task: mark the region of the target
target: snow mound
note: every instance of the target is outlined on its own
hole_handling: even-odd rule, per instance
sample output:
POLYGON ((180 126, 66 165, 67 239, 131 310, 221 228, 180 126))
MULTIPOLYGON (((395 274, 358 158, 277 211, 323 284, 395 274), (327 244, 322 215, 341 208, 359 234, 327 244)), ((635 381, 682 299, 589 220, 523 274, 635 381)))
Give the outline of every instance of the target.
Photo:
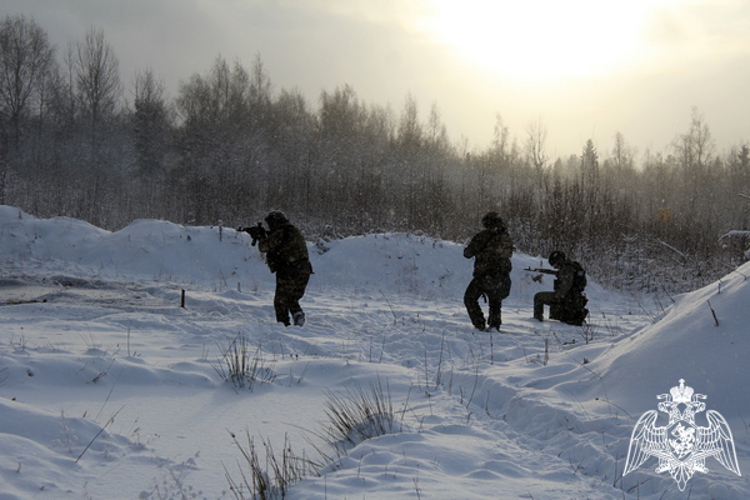
MULTIPOLYGON (((49 277, 56 276, 59 283, 76 278, 94 281, 124 279, 152 283, 176 283, 214 289, 247 290, 272 285, 273 279, 256 248, 251 246, 249 236, 229 228, 184 226, 160 220, 138 220, 116 232, 105 231, 87 223, 63 217, 40 219, 8 206, 0 206, 0 257, 5 274, 17 275, 28 271, 32 266, 49 277), (16 264, 24 262, 23 271, 16 264)), ((344 288, 416 295, 424 299, 447 298, 462 300, 463 291, 471 277, 473 260, 462 257, 464 245, 412 234, 374 234, 308 245, 315 274, 309 288, 321 290, 344 288)), ((545 275, 541 281, 533 281, 524 268, 546 266, 544 259, 516 253, 513 257, 512 286, 508 302, 530 304, 536 292, 552 288, 552 278, 545 275)), ((600 287, 591 282, 589 290, 594 293, 603 293, 600 287)))
POLYGON ((682 379, 698 393, 707 395, 706 408, 718 410, 727 417, 733 419, 741 415, 750 420, 750 401, 743 387, 750 348, 750 291, 750 262, 718 281, 699 290, 677 297, 675 303, 658 322, 643 329, 620 341, 596 360, 593 369, 601 371, 609 398, 639 414, 656 406, 656 396, 666 393, 682 379))

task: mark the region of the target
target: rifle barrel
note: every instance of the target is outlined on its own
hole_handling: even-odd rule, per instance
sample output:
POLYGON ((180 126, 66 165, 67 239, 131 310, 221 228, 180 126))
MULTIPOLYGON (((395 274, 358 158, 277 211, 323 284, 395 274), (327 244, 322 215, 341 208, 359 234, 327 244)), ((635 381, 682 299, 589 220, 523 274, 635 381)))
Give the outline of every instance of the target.
POLYGON ((531 269, 533 268, 525 268, 524 270, 532 272, 536 272, 553 275, 557 275, 558 271, 553 269, 537 268, 531 269))

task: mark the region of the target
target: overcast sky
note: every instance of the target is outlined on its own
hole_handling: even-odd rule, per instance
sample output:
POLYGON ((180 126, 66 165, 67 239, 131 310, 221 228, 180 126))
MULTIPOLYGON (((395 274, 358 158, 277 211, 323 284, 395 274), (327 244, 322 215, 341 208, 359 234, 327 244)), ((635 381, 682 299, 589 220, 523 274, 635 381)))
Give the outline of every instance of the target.
POLYGON ((379 0, 0 0, 0 14, 32 16, 61 52, 68 43, 81 41, 90 28, 101 30, 119 59, 121 76, 129 98, 135 71, 151 68, 168 87, 171 97, 193 73, 206 74, 218 56, 251 69, 255 55, 260 55, 276 90, 298 88, 307 98, 312 110, 317 109, 320 93, 348 83, 367 104, 389 105, 399 114, 409 93, 416 99, 424 123, 434 101, 453 141, 468 140, 470 149, 489 146, 498 114, 522 145, 529 123, 540 119, 547 129, 547 156, 579 155, 586 140, 592 139, 603 157, 610 148, 616 131, 639 152, 667 152, 676 135, 688 132, 693 107, 697 108, 710 128, 720 152, 750 141, 750 0, 379 0))

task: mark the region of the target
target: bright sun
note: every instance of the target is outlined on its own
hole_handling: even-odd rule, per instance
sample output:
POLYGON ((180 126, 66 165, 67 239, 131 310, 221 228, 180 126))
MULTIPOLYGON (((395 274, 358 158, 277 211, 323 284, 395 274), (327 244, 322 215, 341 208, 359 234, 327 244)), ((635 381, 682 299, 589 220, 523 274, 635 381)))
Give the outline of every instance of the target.
POLYGON ((575 78, 596 76, 612 72, 640 56, 641 47, 641 31, 646 11, 658 1, 652 0, 631 0, 624 2, 612 2, 604 0, 478 0, 433 0, 431 16, 423 27, 456 52, 458 57, 497 76, 528 84, 561 83, 575 78))

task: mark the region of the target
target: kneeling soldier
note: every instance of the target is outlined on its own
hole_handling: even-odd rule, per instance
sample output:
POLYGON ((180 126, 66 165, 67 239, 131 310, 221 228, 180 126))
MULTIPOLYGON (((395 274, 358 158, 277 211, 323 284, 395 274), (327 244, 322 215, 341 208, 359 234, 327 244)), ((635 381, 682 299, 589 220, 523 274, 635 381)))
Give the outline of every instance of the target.
POLYGON ((557 270, 554 286, 554 292, 538 292, 534 298, 534 318, 543 322, 544 305, 550 305, 550 319, 555 319, 572 325, 581 326, 589 312, 585 307, 588 301, 583 292, 587 283, 585 271, 578 262, 568 259, 562 251, 553 251, 547 261, 557 270))

